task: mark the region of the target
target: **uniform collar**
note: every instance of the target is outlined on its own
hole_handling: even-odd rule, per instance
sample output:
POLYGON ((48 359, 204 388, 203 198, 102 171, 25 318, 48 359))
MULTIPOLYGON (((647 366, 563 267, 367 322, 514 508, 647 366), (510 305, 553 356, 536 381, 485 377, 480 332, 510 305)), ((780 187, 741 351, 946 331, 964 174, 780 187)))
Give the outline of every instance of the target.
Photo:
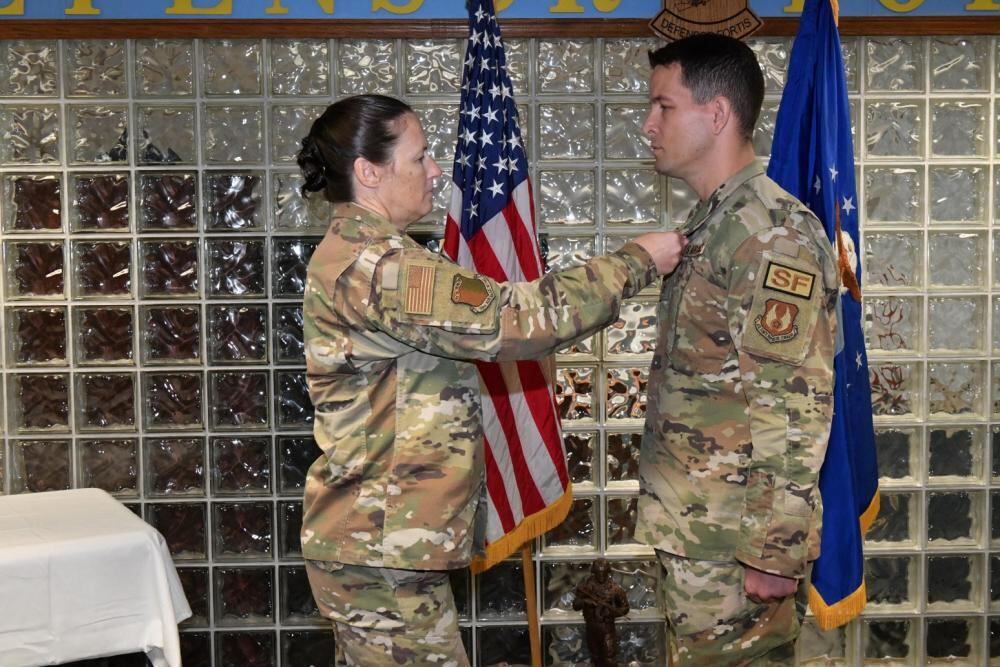
POLYGON ((399 236, 403 233, 385 217, 369 209, 352 202, 344 202, 333 205, 333 218, 351 219, 362 225, 368 226, 385 235, 399 236))
POLYGON ((699 201, 689 214, 680 231, 688 237, 702 226, 727 198, 752 178, 764 173, 763 167, 755 160, 734 174, 718 187, 707 199, 699 201))

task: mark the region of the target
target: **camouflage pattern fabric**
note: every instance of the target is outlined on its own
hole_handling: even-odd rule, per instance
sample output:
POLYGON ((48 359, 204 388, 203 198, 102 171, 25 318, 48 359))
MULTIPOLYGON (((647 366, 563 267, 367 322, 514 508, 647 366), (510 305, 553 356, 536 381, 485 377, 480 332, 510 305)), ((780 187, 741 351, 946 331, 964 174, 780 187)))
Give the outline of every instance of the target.
POLYGON ((699 560, 737 561, 768 573, 802 579, 809 561, 818 556, 821 509, 816 479, 825 455, 831 422, 838 283, 832 250, 818 220, 799 202, 766 177, 756 163, 734 175, 694 209, 683 230, 690 240, 679 268, 665 281, 658 307, 660 333, 651 368, 649 405, 641 447, 637 539, 662 551, 699 560))
POLYGON ((744 592, 744 568, 740 563, 694 560, 657 551, 657 555, 665 571, 663 586, 664 603, 671 631, 671 653, 674 667, 701 667, 705 665, 716 667, 794 665, 795 643, 807 605, 807 583, 800 584, 797 595, 766 603, 749 601, 744 592))
POLYGON ((621 302, 656 279, 656 267, 646 251, 632 243, 609 255, 529 283, 499 284, 427 251, 381 217, 356 205, 339 205, 330 228, 310 261, 304 299, 307 378, 315 413, 315 437, 323 452, 307 474, 301 547, 306 558, 382 568, 445 570, 466 566, 485 529, 484 470, 479 377, 472 360, 508 360, 544 356, 615 321, 621 302))
POLYGON ((469 665, 458 626, 458 616, 447 572, 386 569, 306 560, 306 570, 315 599, 322 615, 333 622, 339 663, 364 667, 393 665, 451 667, 465 667, 469 665))

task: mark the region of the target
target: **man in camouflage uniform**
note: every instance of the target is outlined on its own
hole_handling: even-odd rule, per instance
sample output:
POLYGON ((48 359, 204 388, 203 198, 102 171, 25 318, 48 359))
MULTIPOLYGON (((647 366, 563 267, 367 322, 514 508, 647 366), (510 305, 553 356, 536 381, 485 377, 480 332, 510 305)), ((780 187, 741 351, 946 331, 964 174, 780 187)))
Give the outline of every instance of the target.
POLYGON ((664 593, 675 665, 747 665, 794 664, 794 645, 803 613, 811 560, 818 556, 821 507, 816 483, 830 431, 838 285, 832 251, 820 223, 807 208, 765 176, 754 157, 751 139, 763 96, 763 77, 752 51, 739 41, 716 35, 699 35, 672 43, 651 54, 650 112, 644 125, 659 172, 684 180, 700 198, 681 230, 689 239, 681 265, 664 283, 658 308, 659 336, 649 380, 649 404, 641 448, 637 538, 654 547, 665 572, 664 593))
POLYGON ((614 253, 530 283, 497 283, 425 250, 402 232, 402 226, 354 203, 337 204, 331 227, 310 261, 304 299, 307 376, 315 413, 315 437, 324 454, 309 469, 304 504, 302 547, 312 588, 321 612, 334 621, 335 633, 350 665, 466 665, 447 570, 468 566, 474 547, 481 548, 485 525, 484 458, 479 374, 473 360, 506 360, 542 357, 609 324, 616 319, 620 304, 677 264, 684 238, 672 233, 647 234, 614 253))

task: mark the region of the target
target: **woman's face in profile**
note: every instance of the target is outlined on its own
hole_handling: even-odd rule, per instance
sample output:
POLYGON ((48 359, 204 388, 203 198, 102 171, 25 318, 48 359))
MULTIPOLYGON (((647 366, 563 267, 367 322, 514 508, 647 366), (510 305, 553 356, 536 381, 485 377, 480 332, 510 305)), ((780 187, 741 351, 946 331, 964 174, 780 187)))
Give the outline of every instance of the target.
POLYGON ((386 171, 378 189, 380 198, 387 207, 392 222, 401 229, 427 215, 432 209, 434 182, 443 173, 429 153, 426 139, 418 119, 413 113, 406 113, 397 120, 399 133, 392 156, 386 167, 386 171))

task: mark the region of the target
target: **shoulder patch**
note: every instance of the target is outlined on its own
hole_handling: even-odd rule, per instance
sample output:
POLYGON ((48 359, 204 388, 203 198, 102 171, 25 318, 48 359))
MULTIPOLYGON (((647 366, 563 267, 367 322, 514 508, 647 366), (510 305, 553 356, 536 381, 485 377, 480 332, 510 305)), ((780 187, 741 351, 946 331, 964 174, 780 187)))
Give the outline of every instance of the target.
POLYGON ((413 315, 430 315, 433 307, 435 268, 435 264, 428 262, 422 262, 412 261, 406 264, 404 291, 404 312, 413 315))
POLYGON ((770 289, 803 299, 811 299, 813 287, 815 282, 815 274, 785 265, 772 260, 768 262, 763 285, 770 289))
POLYGON ((763 313, 755 317, 754 325, 760 335, 772 344, 789 341, 795 338, 799 331, 796 321, 799 311, 798 306, 779 299, 766 299, 763 313))
POLYGON ((454 304, 469 306, 473 313, 481 313, 485 311, 495 297, 494 291, 488 282, 478 277, 472 277, 456 274, 453 279, 451 299, 454 304))

